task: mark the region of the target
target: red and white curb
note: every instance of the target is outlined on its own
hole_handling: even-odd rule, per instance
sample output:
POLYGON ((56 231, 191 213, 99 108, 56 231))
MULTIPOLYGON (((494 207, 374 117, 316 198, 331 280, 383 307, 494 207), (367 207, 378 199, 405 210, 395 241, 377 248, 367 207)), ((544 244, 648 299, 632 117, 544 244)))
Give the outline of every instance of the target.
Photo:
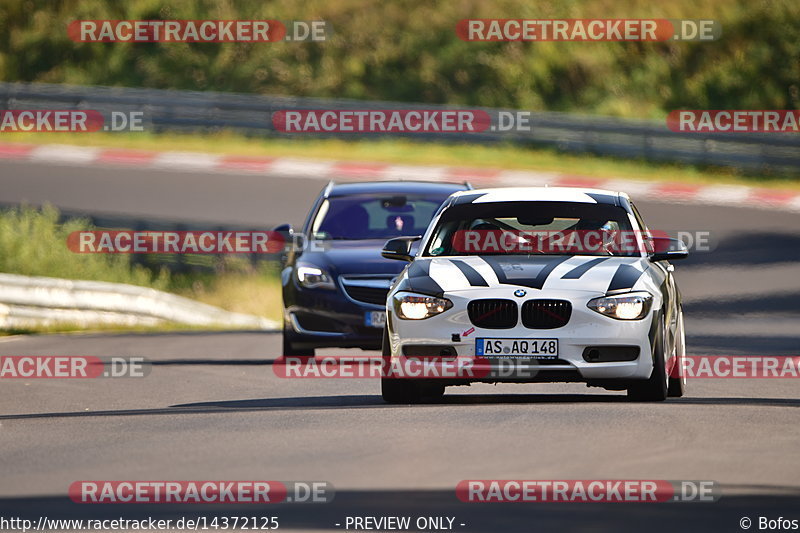
POLYGON ((60 164, 94 166, 122 166, 192 172, 246 173, 268 177, 282 177, 324 179, 335 179, 340 181, 385 180, 420 180, 440 182, 455 181, 469 181, 477 187, 498 186, 566 186, 598 188, 626 192, 636 199, 642 198, 659 201, 766 208, 800 212, 800 191, 730 185, 708 185, 601 178, 552 172, 512 170, 488 168, 439 166, 395 165, 385 163, 278 157, 255 157, 213 154, 198 152, 152 151, 60 145, 37 145, 14 143, 0 143, 0 159, 13 159, 60 164))

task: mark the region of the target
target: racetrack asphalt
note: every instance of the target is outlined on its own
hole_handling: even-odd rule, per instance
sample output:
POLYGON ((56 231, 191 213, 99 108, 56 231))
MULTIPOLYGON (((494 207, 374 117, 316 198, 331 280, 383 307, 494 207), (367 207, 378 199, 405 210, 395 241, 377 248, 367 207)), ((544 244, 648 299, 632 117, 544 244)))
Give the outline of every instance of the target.
MULTIPOLYGON (((156 505, 78 505, 66 498, 67 487, 76 480, 153 479, 210 479, 325 480, 337 487, 333 504, 280 504, 257 511, 279 515, 283 529, 332 530, 349 515, 454 515, 457 531, 740 531, 740 517, 800 518, 800 462, 794 457, 800 437, 800 399, 797 379, 690 379, 687 397, 656 404, 628 403, 621 394, 575 384, 491 385, 451 388, 442 403, 410 407, 384 405, 375 380, 280 379, 270 365, 280 352, 280 335, 260 332, 183 332, 163 333, 42 335, 0 338, 0 355, 58 355, 143 356, 154 364, 147 378, 79 380, 4 380, 0 385, 0 516, 178 516, 186 514, 251 514, 253 507, 156 505), (716 503, 623 504, 465 504, 455 498, 455 484, 466 479, 625 479, 714 480, 721 484, 723 497, 716 503)), ((685 304, 688 352, 692 355, 800 355, 800 214, 759 209, 641 201, 638 205, 650 227, 669 231, 709 232, 711 248, 675 265, 685 304)), ((73 211, 270 228, 284 221, 299 225, 324 180, 195 173, 56 165, 0 160, 0 203, 49 203, 73 211)))

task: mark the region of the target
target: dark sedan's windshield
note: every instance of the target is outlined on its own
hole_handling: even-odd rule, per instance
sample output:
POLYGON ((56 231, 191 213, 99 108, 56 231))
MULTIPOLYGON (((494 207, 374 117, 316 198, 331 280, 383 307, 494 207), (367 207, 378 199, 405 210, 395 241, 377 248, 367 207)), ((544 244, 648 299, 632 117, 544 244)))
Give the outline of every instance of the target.
POLYGON ((311 226, 311 233, 314 238, 323 240, 334 239, 348 240, 385 239, 401 236, 422 235, 442 202, 446 199, 446 195, 430 196, 391 194, 380 196, 371 194, 327 198, 321 205, 311 226))
POLYGON ((545 254, 550 255, 591 255, 640 256, 641 248, 627 212, 623 208, 614 205, 573 202, 493 202, 456 205, 446 210, 438 222, 423 254, 429 256, 496 255, 504 254, 517 255, 545 254))

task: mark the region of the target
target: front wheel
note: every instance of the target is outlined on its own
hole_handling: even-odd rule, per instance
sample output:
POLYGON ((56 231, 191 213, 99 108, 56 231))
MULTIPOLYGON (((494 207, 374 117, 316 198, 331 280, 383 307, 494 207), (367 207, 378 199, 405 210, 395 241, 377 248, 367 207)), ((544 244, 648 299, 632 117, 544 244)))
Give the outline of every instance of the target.
POLYGON ((652 402, 663 401, 667 398, 668 390, 668 378, 664 351, 665 349, 665 336, 664 321, 662 317, 659 323, 657 335, 653 345, 653 369, 649 379, 635 382, 628 387, 627 394, 629 400, 635 401, 652 402))
MULTIPOLYGON (((391 404, 411 404, 420 403, 426 400, 433 401, 440 399, 445 393, 445 385, 427 380, 420 380, 414 379, 381 377, 381 395, 384 401, 391 404)), ((383 333, 382 348, 383 366, 384 370, 388 371, 391 359, 391 349, 389 343, 388 330, 385 326, 383 333)))
POLYGON ((685 393, 687 378, 684 368, 685 350, 685 339, 683 311, 679 310, 674 351, 673 354, 673 365, 670 374, 668 385, 668 397, 682 397, 685 393))
POLYGON ((294 345, 290 334, 284 327, 282 337, 282 355, 285 356, 308 358, 313 358, 315 354, 315 350, 312 348, 299 348, 294 345))

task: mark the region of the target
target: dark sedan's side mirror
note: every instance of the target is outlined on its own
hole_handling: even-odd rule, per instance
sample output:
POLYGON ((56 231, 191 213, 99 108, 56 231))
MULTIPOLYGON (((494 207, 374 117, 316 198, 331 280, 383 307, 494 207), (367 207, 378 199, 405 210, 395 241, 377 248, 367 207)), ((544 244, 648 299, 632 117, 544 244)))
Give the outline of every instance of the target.
POLYGON ((288 254, 293 249, 293 240, 294 232, 292 226, 289 224, 281 224, 273 229, 272 231, 280 234, 284 242, 284 248, 280 255, 280 261, 281 265, 287 264, 288 254))
POLYGON ((649 255, 649 259, 653 262, 669 260, 669 261, 683 259, 688 257, 688 250, 684 242, 678 239, 660 237, 652 238, 653 251, 649 255))
POLYGON ((290 236, 293 234, 293 229, 291 225, 287 223, 278 226, 273 229, 272 231, 290 236))
POLYGON ((381 254, 384 258, 405 261, 409 262, 413 260, 413 256, 411 253, 412 244, 422 238, 421 236, 415 236, 411 237, 399 237, 391 239, 385 243, 381 254))

